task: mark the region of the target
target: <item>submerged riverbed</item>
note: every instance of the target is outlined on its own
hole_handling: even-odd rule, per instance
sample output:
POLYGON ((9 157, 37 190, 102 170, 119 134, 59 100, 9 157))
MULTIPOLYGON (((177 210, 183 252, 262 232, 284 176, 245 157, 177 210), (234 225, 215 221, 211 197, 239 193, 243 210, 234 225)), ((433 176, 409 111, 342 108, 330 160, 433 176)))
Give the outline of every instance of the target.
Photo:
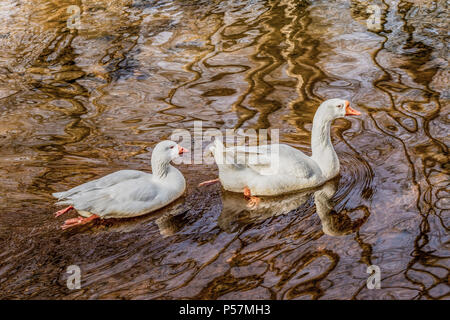
POLYGON ((448 12, 446 1, 258 1, 136 1, 0 0, 0 299, 354 299, 448 299, 449 253, 449 172, 448 12), (120 169, 150 170, 150 150, 158 141, 169 138, 175 129, 192 130, 195 121, 202 121, 203 128, 232 129, 279 129, 281 141, 310 154, 311 123, 315 110, 323 100, 336 97, 347 99, 363 114, 357 118, 335 120, 331 137, 341 162, 341 176, 319 188, 284 197, 264 200, 260 210, 248 210, 241 195, 224 192, 218 184, 198 189, 198 182, 218 177, 216 165, 178 165, 189 185, 185 196, 168 207, 140 218, 108 221, 64 232, 59 229, 64 219, 52 217, 56 208, 50 193, 63 190, 120 169), (81 270, 81 290, 69 290, 66 285, 68 265, 78 265, 81 270), (381 289, 366 288, 367 266, 379 265, 381 273, 381 289), (73 5, 80 7, 80 25, 69 28, 67 7, 73 5))

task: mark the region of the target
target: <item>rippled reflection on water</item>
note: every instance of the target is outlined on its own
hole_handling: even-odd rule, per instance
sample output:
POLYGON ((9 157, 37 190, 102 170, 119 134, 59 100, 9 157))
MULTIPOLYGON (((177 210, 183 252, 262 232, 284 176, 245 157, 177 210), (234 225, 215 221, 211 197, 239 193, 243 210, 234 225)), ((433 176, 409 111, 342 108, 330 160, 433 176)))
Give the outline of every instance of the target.
POLYGON ((448 153, 449 101, 446 33, 448 17, 445 1, 184 1, 68 1, 0 1, 0 173, 0 244, 0 298, 175 298, 374 299, 448 299, 448 250, 449 168, 448 153), (60 221, 53 218, 52 193, 122 168, 149 170, 149 151, 156 142, 169 137, 174 128, 191 129, 197 119, 209 128, 280 128, 280 140, 309 153, 311 122, 315 109, 322 100, 334 97, 349 99, 364 116, 334 122, 333 141, 342 165, 341 177, 320 188, 274 202, 256 213, 241 207, 241 198, 221 191, 218 185, 200 189, 195 184, 218 175, 214 165, 179 166, 190 183, 186 197, 158 213, 125 221, 110 221, 74 231, 59 232, 60 221), (72 263, 82 268, 82 290, 70 291, 65 287, 65 269, 72 263), (373 263, 382 268, 382 290, 366 289, 366 268, 373 263), (68 5, 79 5, 82 9, 81 29, 70 32, 66 26, 68 5), (381 7, 381 28, 368 30, 366 21, 371 3, 381 7))

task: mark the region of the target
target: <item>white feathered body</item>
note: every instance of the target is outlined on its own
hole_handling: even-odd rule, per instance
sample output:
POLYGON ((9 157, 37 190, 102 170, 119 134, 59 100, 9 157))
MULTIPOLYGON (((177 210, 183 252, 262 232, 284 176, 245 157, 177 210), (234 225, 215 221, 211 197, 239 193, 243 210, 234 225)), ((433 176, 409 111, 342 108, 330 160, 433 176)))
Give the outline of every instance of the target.
POLYGON ((135 170, 124 170, 118 171, 103 177, 86 183, 64 192, 54 193, 53 196, 59 199, 58 204, 72 205, 81 215, 86 217, 95 214, 103 218, 125 218, 139 216, 159 209, 170 203, 178 198, 184 193, 186 185, 185 180, 180 171, 170 165, 164 178, 148 173, 135 170))
POLYGON ((225 190, 236 192, 243 192, 246 186, 250 189, 252 195, 271 196, 283 194, 320 185, 325 181, 320 168, 316 162, 300 151, 294 148, 284 144, 274 145, 265 145, 256 147, 238 147, 224 148, 219 140, 215 140, 215 145, 210 149, 214 156, 219 169, 219 179, 225 190), (232 163, 231 158, 239 157, 239 153, 258 155, 260 160, 256 163, 232 163), (278 149, 278 154, 271 158, 270 153, 273 149, 278 149), (224 152, 223 161, 220 160, 219 152, 224 152), (225 161, 229 158, 229 162, 225 161))
MULTIPOLYGON (((333 120, 345 116, 350 102, 340 99, 329 99, 320 105, 314 117, 311 140, 312 156, 308 156, 293 147, 283 144, 266 145, 250 147, 242 146, 225 148, 220 139, 216 139, 210 150, 213 154, 219 170, 219 178, 225 190, 235 192, 243 192, 246 187, 250 189, 252 195, 271 196, 278 195, 318 186, 338 175, 340 167, 339 160, 332 144, 330 133, 330 128, 333 120), (250 161, 252 156, 254 161, 250 161)), ((352 114, 360 114, 351 108, 352 114)))

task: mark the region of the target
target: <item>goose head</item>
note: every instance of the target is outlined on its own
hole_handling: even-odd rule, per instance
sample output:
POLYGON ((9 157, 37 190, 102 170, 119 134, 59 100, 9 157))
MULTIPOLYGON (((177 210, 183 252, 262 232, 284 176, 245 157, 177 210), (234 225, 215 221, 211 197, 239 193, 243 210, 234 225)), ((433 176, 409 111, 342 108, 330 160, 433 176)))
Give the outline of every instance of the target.
POLYGON ((172 141, 168 140, 164 140, 164 141, 159 142, 154 148, 152 156, 152 160, 156 158, 158 162, 163 163, 168 163, 179 157, 184 153, 188 152, 188 150, 180 146, 176 143, 172 141))
POLYGON ((332 121, 335 119, 347 116, 358 115, 362 114, 360 112, 350 107, 350 102, 346 100, 340 99, 330 99, 323 102, 319 107, 316 113, 318 117, 319 117, 324 121, 332 121))

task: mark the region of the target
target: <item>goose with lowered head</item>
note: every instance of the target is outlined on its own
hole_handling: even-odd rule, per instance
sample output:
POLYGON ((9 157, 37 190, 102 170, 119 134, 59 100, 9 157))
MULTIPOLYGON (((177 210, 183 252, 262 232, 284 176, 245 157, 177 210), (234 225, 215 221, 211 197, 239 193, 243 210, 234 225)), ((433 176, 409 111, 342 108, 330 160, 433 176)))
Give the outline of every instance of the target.
POLYGON ((52 193, 60 201, 56 203, 70 206, 55 213, 56 217, 75 209, 80 216, 76 218, 66 220, 61 229, 65 229, 88 223, 96 219, 119 218, 127 218, 142 215, 159 209, 174 201, 184 193, 186 186, 185 178, 180 171, 172 166, 170 162, 188 150, 171 141, 166 140, 158 143, 152 153, 151 162, 153 174, 135 170, 121 170, 105 176, 99 179, 88 182, 64 192, 52 193))
POLYGON ((330 129, 333 120, 342 117, 354 115, 360 115, 360 112, 350 107, 349 101, 340 99, 330 99, 323 102, 316 111, 313 121, 311 145, 312 151, 311 157, 292 147, 284 144, 255 146, 251 147, 243 146, 237 146, 226 148, 219 139, 215 139, 214 144, 210 149, 218 166, 220 178, 206 182, 199 185, 208 184, 219 180, 226 190, 234 192, 244 192, 244 196, 249 199, 249 206, 255 205, 259 200, 255 195, 266 196, 273 196, 318 186, 336 176, 339 172, 339 160, 331 142, 330 129), (249 159, 256 154, 258 161, 241 164, 227 159, 249 159), (274 150, 277 150, 274 157, 274 150))

